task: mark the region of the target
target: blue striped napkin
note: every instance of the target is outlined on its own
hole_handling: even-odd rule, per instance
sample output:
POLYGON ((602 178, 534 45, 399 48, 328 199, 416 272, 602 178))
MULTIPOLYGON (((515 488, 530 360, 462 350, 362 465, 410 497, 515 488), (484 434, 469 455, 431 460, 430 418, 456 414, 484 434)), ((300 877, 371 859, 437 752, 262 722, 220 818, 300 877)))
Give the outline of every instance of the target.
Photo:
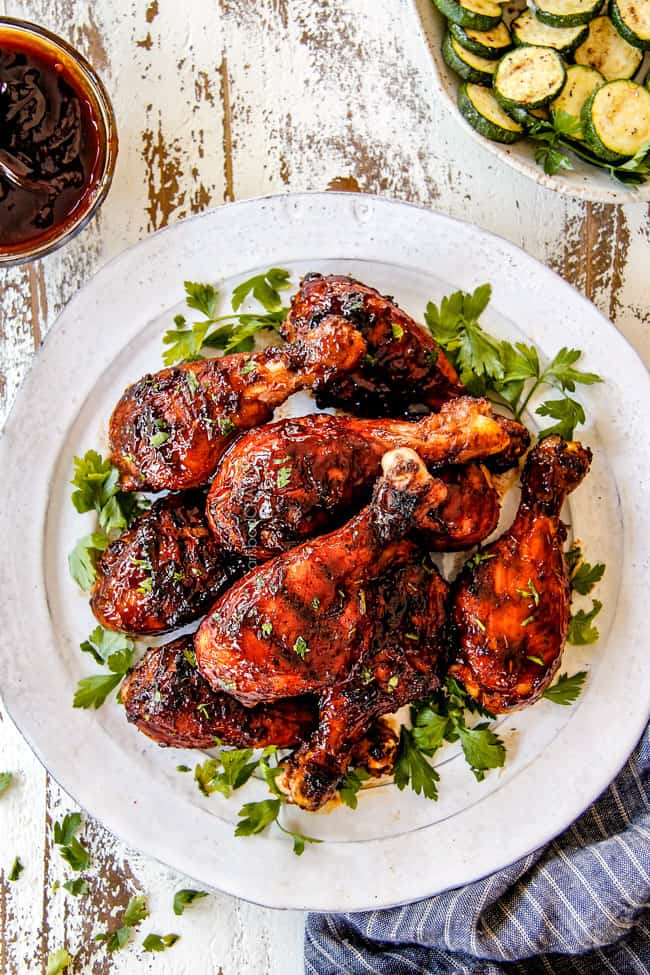
MULTIPOLYGON (((618 777, 588 810, 557 839, 509 867, 476 883, 401 908, 347 915, 309 914, 305 939, 305 970, 308 975, 501 975, 570 975, 649 975, 650 971, 650 726, 618 777)), ((586 745, 585 759, 597 761, 599 748, 607 748, 605 740, 586 745)))

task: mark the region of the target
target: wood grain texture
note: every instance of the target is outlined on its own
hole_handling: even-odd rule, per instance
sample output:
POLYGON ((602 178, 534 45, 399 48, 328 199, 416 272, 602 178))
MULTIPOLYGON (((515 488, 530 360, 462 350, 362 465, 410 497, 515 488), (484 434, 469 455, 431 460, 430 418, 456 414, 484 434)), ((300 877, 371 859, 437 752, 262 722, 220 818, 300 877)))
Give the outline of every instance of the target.
MULTIPOLYGON (((71 295, 109 258, 152 231, 223 201, 292 190, 342 189, 378 193, 433 207, 501 234, 550 265, 593 300, 650 363, 650 212, 643 204, 616 208, 564 200, 509 170, 467 138, 452 116, 435 101, 428 53, 406 0, 187 0, 18 0, 0 5, 0 10, 44 24, 72 41, 97 66, 113 98, 119 124, 120 152, 113 188, 99 218, 66 248, 32 266, 0 272, 0 423, 8 414, 33 354, 71 295)), ((65 945, 78 956, 74 973, 138 973, 144 970, 177 975, 290 975, 301 971, 302 918, 296 914, 271 912, 216 893, 176 919, 171 910, 172 893, 188 881, 129 849, 90 819, 84 835, 93 856, 89 895, 80 902, 53 886, 70 875, 52 842, 51 822, 76 806, 49 778, 7 718, 0 713, 0 768, 17 772, 15 784, 0 802, 0 975, 44 974, 47 953, 65 945), (133 892, 147 892, 153 914, 141 931, 178 932, 182 939, 166 955, 142 956, 139 941, 110 957, 90 938, 113 923, 133 892), (26 866, 20 881, 11 885, 5 877, 16 853, 26 866)), ((23 651, 3 646, 2 653, 23 651)))

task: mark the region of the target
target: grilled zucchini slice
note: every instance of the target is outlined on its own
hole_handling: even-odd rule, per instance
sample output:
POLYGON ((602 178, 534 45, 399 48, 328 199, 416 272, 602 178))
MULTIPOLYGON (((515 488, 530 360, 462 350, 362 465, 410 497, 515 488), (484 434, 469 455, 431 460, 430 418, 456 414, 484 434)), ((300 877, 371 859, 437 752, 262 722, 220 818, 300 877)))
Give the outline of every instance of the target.
POLYGON ((496 97, 505 109, 521 107, 528 109, 538 108, 547 104, 557 97, 565 83, 566 73, 563 62, 559 54, 551 48, 536 46, 525 46, 516 48, 505 55, 498 63, 493 85, 496 97))
POLYGON ((478 31, 466 28, 454 23, 449 23, 449 31, 454 39, 465 49, 486 59, 497 60, 512 47, 511 34, 502 20, 497 26, 488 31, 478 31))
POLYGON ((541 22, 530 10, 526 9, 511 23, 511 32, 515 45, 531 45, 552 48, 567 58, 584 41, 589 29, 585 26, 559 28, 549 26, 541 22))
MULTIPOLYGON (((592 68, 582 65, 572 65, 566 68, 566 82, 558 97, 551 103, 550 108, 553 114, 562 111, 576 118, 581 119, 583 107, 596 88, 604 84, 605 80, 599 72, 592 68)), ((581 140, 585 137, 581 131, 572 136, 581 140)))
POLYGON ((596 89, 584 105, 582 116, 582 123, 586 142, 600 158, 615 165, 634 156, 644 144, 650 141, 650 90, 629 80, 621 79, 612 81, 596 89))
POLYGON ((543 107, 530 110, 520 106, 516 107, 512 105, 508 107, 507 112, 513 120, 521 125, 526 129, 531 129, 538 121, 548 121, 550 116, 547 108, 543 107))
POLYGON ((446 64, 462 78, 473 83, 491 87, 494 73, 496 69, 497 62, 483 58, 463 48, 448 31, 445 37, 442 47, 443 58, 446 64))
POLYGON ((642 50, 650 50, 650 0, 610 0, 609 9, 609 15, 615 27, 619 33, 629 44, 642 50))
POLYGON ((602 0, 535 0, 534 7, 535 15, 541 22, 553 27, 574 27, 587 24, 596 16, 602 5, 602 0))
POLYGON ((588 36, 575 52, 574 59, 576 63, 594 68, 608 81, 633 78, 638 70, 643 58, 643 53, 628 43, 618 32, 608 17, 602 16, 594 19, 588 27, 588 36))
POLYGON ((471 126, 483 136, 493 141, 510 144, 521 138, 524 133, 522 126, 516 122, 501 108, 492 91, 485 87, 467 82, 460 85, 458 97, 458 107, 462 115, 471 126))
POLYGON ((475 30, 484 31, 496 27, 502 18, 502 10, 499 4, 490 0, 434 0, 435 6, 449 21, 475 30))

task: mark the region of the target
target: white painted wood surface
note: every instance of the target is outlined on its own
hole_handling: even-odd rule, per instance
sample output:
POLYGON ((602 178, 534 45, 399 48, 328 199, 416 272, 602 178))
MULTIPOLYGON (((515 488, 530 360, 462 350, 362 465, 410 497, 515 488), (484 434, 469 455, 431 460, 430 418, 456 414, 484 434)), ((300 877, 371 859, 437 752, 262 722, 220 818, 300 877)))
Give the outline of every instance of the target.
MULTIPOLYGON (((68 247, 37 264, 0 273, 0 423, 9 411, 32 356, 67 299, 109 258, 153 230, 212 205, 271 192, 329 188, 358 189, 413 201, 479 224, 510 239, 550 265, 589 296, 650 363, 650 223, 648 206, 637 204, 617 208, 566 201, 503 167, 470 140, 432 96, 430 59, 408 0, 102 0, 0 0, 0 11, 41 23, 75 43, 100 71, 113 98, 119 124, 121 148, 114 186, 98 220, 68 247)), ((264 910, 215 893, 176 919, 171 910, 172 892, 187 883, 165 868, 139 856, 90 820, 84 831, 94 859, 90 896, 77 901, 52 885, 68 876, 52 842, 51 823, 74 805, 43 770, 0 709, 0 770, 13 770, 17 779, 0 802, 0 975, 44 974, 48 952, 66 946, 76 957, 74 973, 138 973, 144 971, 199 975, 294 975, 302 970, 302 916, 264 910), (143 955, 136 943, 108 957, 91 936, 112 923, 133 892, 148 893, 152 915, 141 931, 177 932, 182 938, 166 955, 143 955), (18 883, 10 884, 5 877, 17 853, 26 867, 18 883)), ((0 646, 2 653, 29 653, 29 648, 0 646)), ((74 363, 70 375, 52 380, 74 382, 74 363)))

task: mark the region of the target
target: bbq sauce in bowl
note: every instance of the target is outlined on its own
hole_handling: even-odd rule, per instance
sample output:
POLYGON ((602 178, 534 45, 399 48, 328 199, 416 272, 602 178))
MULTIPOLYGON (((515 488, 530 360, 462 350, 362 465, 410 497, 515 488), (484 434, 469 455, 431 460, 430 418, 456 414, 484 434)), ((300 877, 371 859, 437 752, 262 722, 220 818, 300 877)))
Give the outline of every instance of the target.
POLYGON ((35 258, 59 246, 83 227, 96 210, 109 188, 114 166, 117 144, 112 110, 103 86, 88 63, 63 41, 33 25, 0 17, 0 264, 11 264, 35 258))

